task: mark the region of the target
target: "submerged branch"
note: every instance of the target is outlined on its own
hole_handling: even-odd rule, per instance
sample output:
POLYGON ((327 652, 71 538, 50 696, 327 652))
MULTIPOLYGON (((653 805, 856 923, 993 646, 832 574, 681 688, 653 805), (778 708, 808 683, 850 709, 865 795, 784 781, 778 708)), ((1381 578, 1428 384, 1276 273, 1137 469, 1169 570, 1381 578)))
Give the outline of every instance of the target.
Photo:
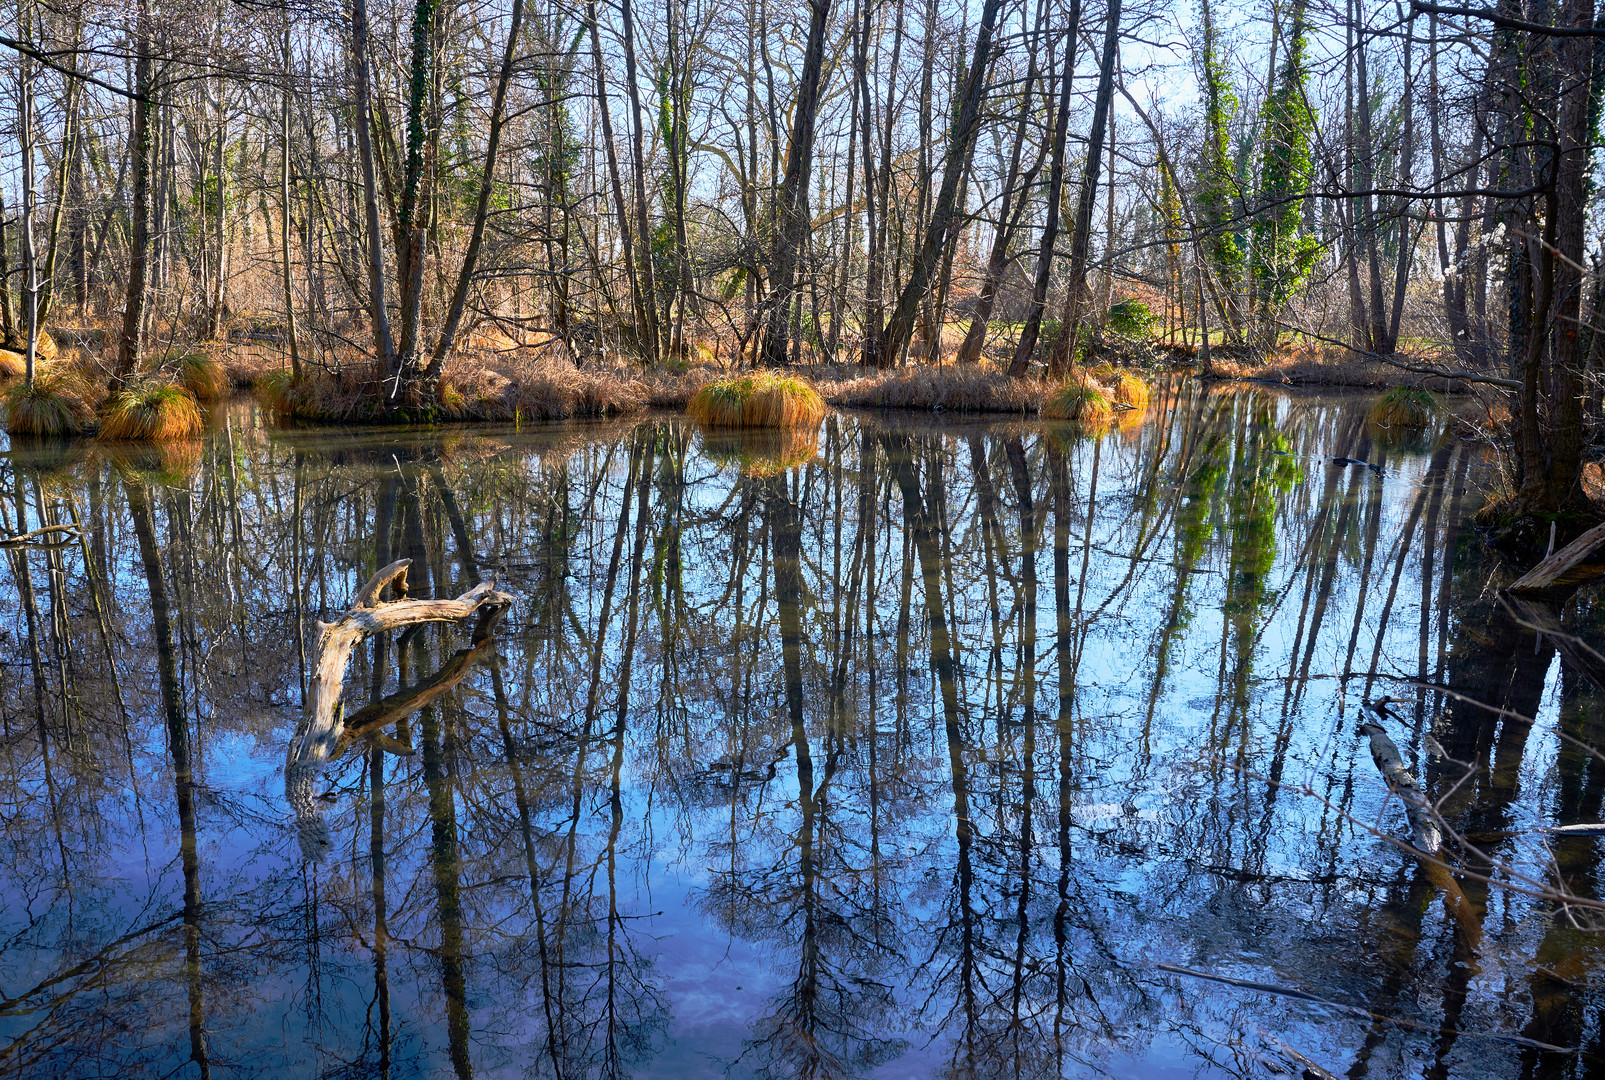
MULTIPOLYGON (((390 585, 400 596, 406 597, 406 573, 411 559, 401 559, 381 569, 362 588, 346 613, 332 623, 319 623, 313 647, 314 663, 302 719, 289 744, 285 769, 285 794, 296 814, 303 854, 310 859, 320 859, 330 846, 328 831, 311 790, 317 777, 341 746, 345 725, 339 705, 346 667, 354 647, 370 635, 429 622, 454 622, 487 607, 506 608, 513 598, 496 590, 492 582, 482 582, 455 599, 400 599, 382 603, 378 597, 390 585)), ((380 721, 368 716, 363 723, 370 728, 380 721)), ((452 685, 435 686, 437 694, 452 685)))

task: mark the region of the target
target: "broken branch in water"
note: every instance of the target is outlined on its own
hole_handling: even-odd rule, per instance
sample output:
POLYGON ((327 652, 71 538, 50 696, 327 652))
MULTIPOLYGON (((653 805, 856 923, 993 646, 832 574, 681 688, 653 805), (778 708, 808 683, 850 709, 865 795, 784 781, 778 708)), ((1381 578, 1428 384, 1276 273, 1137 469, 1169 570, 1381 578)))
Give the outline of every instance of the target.
MULTIPOLYGON (((1359 731, 1369 737, 1371 756, 1388 787, 1404 804, 1412 829, 1412 844, 1428 854, 1436 854, 1441 847, 1442 837, 1425 792, 1406 766, 1396 745, 1379 723, 1368 721, 1360 725, 1359 731)), ((1378 716, 1387 716, 1387 698, 1368 705, 1378 716)))
POLYGON ((415 751, 409 746, 384 734, 383 729, 427 705, 463 680, 476 664, 488 655, 492 632, 507 609, 504 604, 485 606, 480 612, 470 647, 456 651, 437 672, 418 683, 404 687, 345 718, 334 757, 338 757, 353 742, 369 740, 388 753, 409 756, 415 751))
POLYGON ((32 539, 54 533, 64 533, 70 537, 75 538, 81 535, 76 525, 70 523, 45 526, 32 531, 18 534, 0 536, 0 547, 7 547, 20 546, 32 539))
POLYGON ((1456 1036, 1494 1039, 1541 1050, 1562 1053, 1576 1053, 1575 1049, 1543 1042, 1523 1036, 1496 1032, 1481 1032, 1457 1030, 1380 1014, 1366 1009, 1327 999, 1300 990, 1194 970, 1166 963, 1157 963, 1155 967, 1164 972, 1218 983, 1252 991, 1293 998, 1408 1029, 1456 1036))
POLYGON ((1605 544, 1605 523, 1590 529, 1558 551, 1553 552, 1508 587, 1508 591, 1517 592, 1538 590, 1557 584, 1564 575, 1605 544))
MULTIPOLYGON (((352 650, 367 636, 424 623, 458 621, 487 607, 506 608, 513 598, 496 590, 492 582, 482 582, 455 599, 400 599, 382 603, 380 596, 388 585, 401 597, 407 596, 406 575, 411 559, 400 559, 379 570, 358 593, 350 608, 332 623, 319 623, 313 646, 314 664, 302 718, 289 744, 285 770, 285 794, 297 816, 302 853, 312 860, 322 858, 330 844, 327 827, 318 809, 311 789, 326 763, 339 751, 346 726, 339 706, 343 680, 352 650)), ((383 717, 366 717, 363 726, 374 729, 383 717)), ((449 688, 449 683, 433 687, 437 693, 449 688)))

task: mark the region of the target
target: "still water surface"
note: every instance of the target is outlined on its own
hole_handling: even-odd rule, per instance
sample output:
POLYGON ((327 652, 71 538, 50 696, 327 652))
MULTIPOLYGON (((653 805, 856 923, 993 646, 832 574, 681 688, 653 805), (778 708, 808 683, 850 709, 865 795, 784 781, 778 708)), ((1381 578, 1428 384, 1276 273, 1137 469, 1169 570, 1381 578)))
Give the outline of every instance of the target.
MULTIPOLYGON (((1504 613, 1496 589, 1509 581, 1469 526, 1493 466, 1480 449, 1450 441, 1390 446, 1367 435, 1364 398, 1173 384, 1141 422, 1094 437, 1049 425, 833 415, 813 445, 705 439, 677 418, 445 432, 275 431, 244 403, 223 409, 203 446, 158 453, 13 446, 0 460, 0 532, 74 525, 7 551, 0 573, 0 897, 0 1071, 9 1076, 573 1077, 1278 1076, 1581 1076, 1602 1067, 1601 956, 1590 913, 1533 895, 1558 884, 1596 896, 1601 838, 1546 838, 1542 826, 1599 819, 1605 768, 1572 738, 1605 746, 1600 697, 1573 662, 1504 613), (444 673, 445 691, 385 729, 399 754, 358 742, 319 778, 315 803, 334 841, 326 859, 304 860, 282 773, 311 661, 313 620, 341 612, 377 566, 409 556, 414 596, 454 596, 491 577, 517 601, 496 626, 436 626, 359 647, 346 679, 347 714, 444 673), (1481 859, 1456 848, 1460 893, 1389 839, 1407 834, 1356 730, 1363 698, 1398 698, 1389 731, 1481 859)), ((1602 619, 1587 590, 1548 609, 1586 641, 1602 619)))

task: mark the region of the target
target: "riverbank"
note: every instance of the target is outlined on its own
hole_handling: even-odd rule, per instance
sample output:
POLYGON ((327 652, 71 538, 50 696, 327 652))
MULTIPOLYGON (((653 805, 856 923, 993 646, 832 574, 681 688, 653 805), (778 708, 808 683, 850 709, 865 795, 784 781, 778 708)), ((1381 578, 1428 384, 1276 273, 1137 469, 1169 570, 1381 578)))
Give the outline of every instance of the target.
MULTIPOLYGON (((683 410, 704 385, 728 372, 716 363, 667 364, 651 369, 625 364, 594 365, 582 369, 548 351, 476 349, 457 357, 445 371, 439 401, 421 408, 389 408, 382 374, 370 362, 345 363, 335 368, 311 366, 301 383, 291 380, 287 356, 277 342, 237 341, 198 345, 149 376, 189 386, 191 371, 181 361, 202 354, 214 368, 218 387, 251 392, 279 416, 308 423, 514 422, 629 415, 651 408, 683 410)), ((1057 387, 1037 379, 1010 380, 1002 363, 989 359, 974 363, 917 363, 884 372, 854 364, 802 362, 790 372, 815 388, 826 402, 834 407, 891 409, 947 414, 1036 416, 1042 413, 1057 387)), ((1253 363, 1216 350, 1210 375, 1220 380, 1291 386, 1376 390, 1402 386, 1453 394, 1471 389, 1465 382, 1406 372, 1396 366, 1336 348, 1300 346, 1253 363)), ((1085 369, 1112 399, 1122 374, 1150 381, 1165 374, 1197 372, 1196 358, 1183 349, 1148 347, 1101 353, 1120 362, 1085 369)), ((70 330, 56 334, 65 341, 58 364, 65 366, 78 394, 93 412, 104 395, 107 368, 105 336, 70 330)))

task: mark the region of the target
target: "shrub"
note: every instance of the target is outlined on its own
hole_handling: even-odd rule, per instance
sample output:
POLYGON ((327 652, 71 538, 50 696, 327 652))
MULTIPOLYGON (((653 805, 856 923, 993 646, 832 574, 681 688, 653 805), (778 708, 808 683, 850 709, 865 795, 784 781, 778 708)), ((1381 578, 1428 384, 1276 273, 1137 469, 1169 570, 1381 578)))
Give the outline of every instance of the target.
POLYGON ((107 403, 102 418, 100 438, 110 441, 162 441, 191 438, 199 435, 204 427, 197 401, 187 390, 167 383, 146 382, 118 392, 107 403))
POLYGON ((1112 332, 1128 337, 1146 337, 1151 333, 1157 320, 1149 305, 1141 300, 1129 298, 1111 305, 1106 318, 1106 325, 1112 332))
POLYGON ((85 399, 83 388, 69 371, 53 366, 36 372, 33 383, 17 382, 6 391, 3 400, 6 430, 14 435, 63 436, 80 434, 93 421, 93 411, 85 399))
POLYGON ((812 387, 797 378, 761 372, 717 380, 706 385, 692 398, 686 413, 697 422, 708 427, 765 428, 812 427, 822 421, 826 408, 823 399, 812 387))

